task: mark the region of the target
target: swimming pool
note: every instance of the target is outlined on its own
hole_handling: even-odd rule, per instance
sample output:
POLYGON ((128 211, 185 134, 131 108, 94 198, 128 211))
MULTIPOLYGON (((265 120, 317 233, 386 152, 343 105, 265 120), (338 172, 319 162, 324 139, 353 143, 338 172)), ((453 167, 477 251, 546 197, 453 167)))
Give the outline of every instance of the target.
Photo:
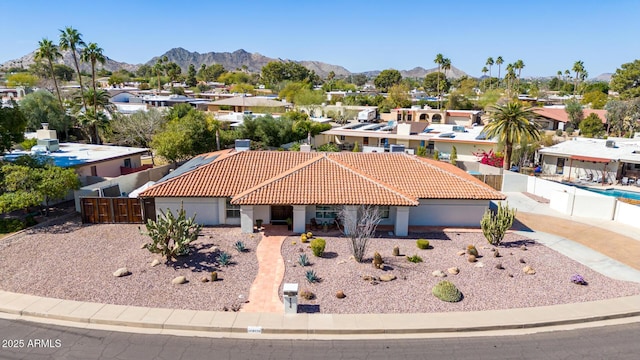
POLYGON ((586 187, 578 186, 579 188, 604 195, 611 196, 618 198, 623 198, 635 200, 640 200, 640 192, 635 192, 623 190, 615 189, 599 189, 586 187))
MULTIPOLYGON (((80 159, 73 155, 60 155, 56 154, 56 156, 43 155, 39 155, 45 160, 52 159, 54 165, 65 168, 70 167, 77 165, 86 163, 88 161, 85 159, 80 159)), ((28 154, 6 154, 4 157, 5 160, 10 161, 14 161, 18 158, 28 154)))

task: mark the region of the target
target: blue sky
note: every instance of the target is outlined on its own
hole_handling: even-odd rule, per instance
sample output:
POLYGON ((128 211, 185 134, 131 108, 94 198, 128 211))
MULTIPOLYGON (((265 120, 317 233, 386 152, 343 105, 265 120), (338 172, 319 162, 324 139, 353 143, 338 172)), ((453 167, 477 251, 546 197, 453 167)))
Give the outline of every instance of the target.
MULTIPOLYGON (((38 41, 45 37, 58 42, 59 30, 69 25, 79 30, 86 42, 96 42, 111 59, 131 63, 142 63, 176 46, 199 52, 230 52, 241 49, 271 57, 295 60, 315 60, 342 66, 353 72, 389 69, 407 70, 416 67, 433 68, 435 55, 440 53, 452 60, 452 65, 474 76, 480 76, 488 57, 503 57, 502 75, 506 64, 522 59, 525 65, 521 76, 553 76, 560 70, 571 69, 575 61, 582 60, 591 78, 606 72, 613 72, 623 64, 640 58, 640 24, 637 19, 640 9, 640 0, 481 1, 477 0, 421 1, 347 0, 235 1, 124 1, 120 2, 15 0, 2 2, 3 41, 0 47, 0 63, 23 56, 36 49, 38 41)), ((497 65, 491 73, 497 76, 497 65)))

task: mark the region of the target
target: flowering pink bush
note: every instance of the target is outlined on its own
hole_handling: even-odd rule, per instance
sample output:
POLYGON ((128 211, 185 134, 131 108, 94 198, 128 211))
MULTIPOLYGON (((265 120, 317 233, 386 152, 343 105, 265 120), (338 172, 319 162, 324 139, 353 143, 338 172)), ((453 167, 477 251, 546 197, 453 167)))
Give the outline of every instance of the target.
POLYGON ((478 160, 483 164, 492 166, 502 168, 504 159, 503 155, 499 153, 494 153, 492 148, 487 153, 484 149, 472 154, 480 159, 478 160))

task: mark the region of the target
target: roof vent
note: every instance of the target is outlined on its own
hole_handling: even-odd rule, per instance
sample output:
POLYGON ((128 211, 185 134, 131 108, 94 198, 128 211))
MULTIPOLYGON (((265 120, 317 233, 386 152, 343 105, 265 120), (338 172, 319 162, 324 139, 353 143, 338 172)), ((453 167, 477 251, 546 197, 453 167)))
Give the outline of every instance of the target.
POLYGON ((235 149, 237 152, 249 150, 250 148, 250 140, 248 139, 236 139, 235 142, 235 149))
POLYGON ((607 148, 615 148, 616 146, 615 141, 613 140, 607 140, 605 144, 607 148))

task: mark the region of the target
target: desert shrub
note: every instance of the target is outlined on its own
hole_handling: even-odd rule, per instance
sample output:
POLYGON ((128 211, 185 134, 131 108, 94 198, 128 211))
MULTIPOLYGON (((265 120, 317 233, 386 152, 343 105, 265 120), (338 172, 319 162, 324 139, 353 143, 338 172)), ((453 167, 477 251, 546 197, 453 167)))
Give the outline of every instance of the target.
POLYGON ((563 130, 561 129, 557 129, 555 133, 557 137, 558 136, 562 136, 563 134, 563 130))
POLYGON ((238 252, 244 252, 246 249, 245 244, 241 241, 236 241, 238 242, 234 243, 234 246, 238 252))
POLYGON ((310 246, 314 256, 318 257, 322 257, 323 254, 325 249, 326 243, 325 239, 319 238, 315 238, 317 239, 312 240, 310 246))
POLYGON ((473 245, 468 245, 467 248, 467 253, 476 257, 478 256, 478 252, 475 246, 473 245))
POLYGON ((419 255, 415 254, 412 256, 407 256, 407 260, 410 262, 415 263, 423 262, 423 260, 419 255))
POLYGON ((445 280, 438 283, 432 289, 432 294, 439 299, 443 301, 452 302, 458 302, 462 300, 462 294, 453 283, 445 280))
POLYGON ((298 263, 302 266, 304 267, 309 265, 309 263, 308 258, 306 254, 300 254, 298 259, 298 263))
POLYGON ((187 219, 185 210, 181 207, 176 217, 169 208, 166 213, 161 211, 161 215, 155 220, 149 219, 145 225, 147 232, 140 232, 150 237, 152 241, 144 246, 152 253, 158 253, 165 257, 168 262, 177 256, 189 254, 189 244, 197 238, 202 226, 195 222, 195 216, 187 219))
POLYGON ((429 241, 425 239, 418 239, 416 242, 417 247, 420 249, 428 249, 429 247, 429 241))
POLYGON ((306 300, 312 300, 315 298, 315 294, 312 292, 308 290, 301 290, 299 294, 300 297, 306 300))
POLYGON ((485 237, 490 244, 498 247, 504 238, 506 231, 512 226, 516 213, 516 209, 510 209, 508 205, 503 205, 498 202, 498 209, 494 212, 489 209, 486 210, 481 221, 481 227, 485 237))
POLYGON ((19 231, 25 228, 25 223, 23 222, 19 219, 0 219, 0 233, 4 234, 19 231))
POLYGON ((231 259, 231 255, 223 251, 219 253, 219 254, 217 257, 217 262, 222 266, 228 266, 230 263, 231 259))
POLYGON ((320 279, 315 272, 316 271, 310 270, 309 270, 305 273, 305 277, 308 282, 311 283, 319 282, 320 280, 320 279))

